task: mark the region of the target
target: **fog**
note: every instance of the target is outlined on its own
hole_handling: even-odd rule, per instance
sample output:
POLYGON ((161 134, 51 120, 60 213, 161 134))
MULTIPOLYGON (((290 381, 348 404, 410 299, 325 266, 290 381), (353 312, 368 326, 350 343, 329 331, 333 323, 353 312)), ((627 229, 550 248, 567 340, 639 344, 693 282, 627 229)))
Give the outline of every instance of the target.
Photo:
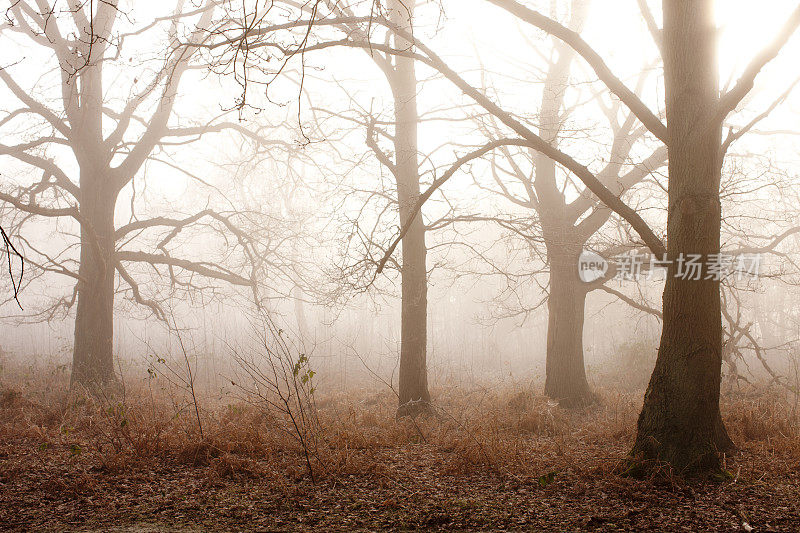
POLYGON ((726 455, 742 437, 740 402, 748 398, 775 398, 775 413, 796 431, 800 378, 800 176, 797 2, 599 0, 338 1, 79 2, 10 2, 0 23, 0 218, 5 244, 0 356, 0 387, 48 405, 50 393, 124 399, 155 390, 194 417, 203 443, 221 408, 243 402, 291 424, 312 483, 325 469, 317 439, 335 448, 327 432, 296 422, 350 405, 358 411, 374 393, 388 403, 385 419, 455 418, 465 432, 473 391, 500 396, 521 391, 548 412, 601 421, 613 404, 625 403, 623 446, 636 461, 663 461, 678 473, 724 469, 726 455))

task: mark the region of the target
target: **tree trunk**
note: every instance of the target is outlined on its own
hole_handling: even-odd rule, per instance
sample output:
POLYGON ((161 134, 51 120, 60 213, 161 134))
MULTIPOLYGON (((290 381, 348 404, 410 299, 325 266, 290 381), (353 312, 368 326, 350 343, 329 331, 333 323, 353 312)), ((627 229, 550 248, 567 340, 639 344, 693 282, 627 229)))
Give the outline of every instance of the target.
MULTIPOLYGON (((399 405, 402 407, 410 402, 419 402, 428 403, 430 399, 427 381, 426 343, 427 339, 427 282, 425 232, 421 221, 418 216, 411 228, 403 240, 401 281, 402 285, 401 336, 401 348, 399 372, 399 405)), ((417 411, 417 407, 411 407, 410 412, 417 411)))
POLYGON ((101 184, 91 180, 86 184, 82 178, 82 190, 81 213, 91 228, 82 227, 79 274, 83 280, 79 282, 75 329, 72 376, 70 381, 92 388, 101 387, 114 380, 113 355, 113 311, 115 270, 114 255, 114 210, 117 196, 101 184))
POLYGON ((586 290, 578 277, 578 262, 583 244, 576 236, 576 232, 568 216, 566 203, 557 186, 555 162, 537 152, 534 156, 536 170, 534 183, 540 202, 538 210, 550 268, 547 341, 545 394, 565 407, 576 407, 591 403, 594 399, 588 384, 584 367, 583 336, 586 290))
POLYGON ((584 365, 583 337, 586 291, 578 277, 578 254, 573 250, 555 250, 551 254, 548 249, 550 268, 550 291, 548 299, 548 322, 545 394, 565 407, 575 407, 590 404, 594 400, 587 381, 584 365))
POLYGON ((302 346, 305 342, 311 344, 314 340, 308 326, 303 298, 304 298, 304 293, 301 287, 295 286, 293 290, 294 309, 297 328, 297 333, 302 346))
MULTIPOLYGON (((539 202, 537 210, 541 222, 550 270, 548 305, 548 316, 545 394, 566 408, 590 404, 594 397, 589 388, 584 367, 583 336, 586 291, 578 277, 578 260, 583 244, 574 238, 576 232, 568 214, 566 198, 558 184, 556 162, 536 151, 533 155, 535 166, 534 185, 539 202)), ((575 53, 565 42, 556 41, 557 60, 551 63, 543 89, 539 121, 539 135, 550 144, 557 145, 564 120, 562 109, 575 53)), ((570 26, 578 32, 582 28, 589 2, 572 1, 570 26)))
MULTIPOLYGON (((399 405, 398 416, 414 413, 427 407, 430 397, 427 381, 426 345, 427 341, 427 283, 425 229, 421 214, 417 214, 402 241, 402 258, 401 281, 402 286, 401 335, 401 347, 399 373, 399 405)), ((402 224, 407 221, 420 195, 417 131, 417 83, 414 58, 396 56, 391 84, 395 106, 395 176, 397 184, 400 217, 402 224)), ((392 0, 389 4, 391 17, 396 24, 410 31, 412 27, 413 6, 401 0, 392 0)), ((408 48, 412 44, 401 38, 397 38, 396 47, 400 49, 408 48)))
POLYGON ((638 423, 638 434, 632 453, 637 464, 666 462, 678 472, 707 471, 719 468, 719 453, 733 446, 722 421, 719 408, 722 336, 719 281, 702 279, 706 273, 701 271, 699 280, 677 278, 680 255, 699 254, 704 264, 710 254, 719 253, 721 216, 719 189, 721 174, 721 123, 715 123, 712 115, 719 104, 713 0, 665 0, 663 4, 664 18, 663 43, 666 107, 668 130, 669 168, 667 246, 670 265, 663 295, 663 329, 657 360, 645 397, 638 423))

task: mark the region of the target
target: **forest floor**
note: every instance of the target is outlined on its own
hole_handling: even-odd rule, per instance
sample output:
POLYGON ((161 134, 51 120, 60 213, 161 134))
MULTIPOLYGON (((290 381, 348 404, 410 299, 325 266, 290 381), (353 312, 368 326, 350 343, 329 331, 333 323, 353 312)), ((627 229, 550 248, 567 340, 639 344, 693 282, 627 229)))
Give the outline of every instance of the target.
POLYGON ((128 394, 124 400, 100 401, 68 394, 57 386, 6 387, 0 381, 0 529, 24 531, 218 531, 285 530, 346 531, 392 529, 425 530, 660 531, 800 531, 800 431, 786 399, 773 392, 755 389, 725 397, 723 413, 740 453, 726 459, 725 470, 718 479, 686 480, 665 472, 644 480, 622 476, 618 467, 632 444, 640 394, 601 390, 601 404, 581 411, 566 411, 525 390, 436 391, 441 415, 395 421, 392 396, 364 390, 317 398, 320 426, 309 461, 289 429, 249 404, 204 404, 199 417, 185 397, 128 394))

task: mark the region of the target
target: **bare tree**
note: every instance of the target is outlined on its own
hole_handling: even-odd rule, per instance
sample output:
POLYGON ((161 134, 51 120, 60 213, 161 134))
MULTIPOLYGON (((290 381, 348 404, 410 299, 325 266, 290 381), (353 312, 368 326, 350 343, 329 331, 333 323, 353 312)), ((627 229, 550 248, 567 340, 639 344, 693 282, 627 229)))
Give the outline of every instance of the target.
POLYGON ((134 180, 147 161, 159 161, 201 183, 205 181, 161 157, 169 145, 190 143, 205 135, 230 130, 254 142, 269 144, 237 123, 218 118, 190 127, 172 122, 179 85, 186 72, 194 68, 193 59, 212 26, 215 5, 213 1, 185 10, 180 2, 172 13, 124 31, 114 29, 131 23, 115 2, 86 3, 70 2, 68 7, 42 2, 12 2, 2 32, 22 35, 29 44, 56 59, 57 96, 49 99, 46 90, 39 98, 14 72, 27 63, 0 68, 0 79, 20 105, 0 119, 1 126, 32 133, 14 145, 0 145, 0 154, 42 174, 35 183, 3 187, 0 200, 14 209, 25 222, 38 217, 55 220, 72 220, 79 228, 79 258, 70 255, 76 244, 69 244, 69 225, 58 224, 67 243, 56 255, 25 241, 30 264, 42 273, 57 273, 71 278, 75 285, 71 296, 62 298, 44 317, 77 303, 73 357, 72 383, 97 386, 115 380, 112 349, 114 300, 117 279, 126 285, 130 297, 160 319, 166 319, 160 304, 141 289, 132 267, 144 265, 168 278, 173 288, 189 290, 202 288, 194 278, 213 280, 247 288, 256 294, 257 274, 263 263, 263 248, 243 227, 253 227, 251 214, 238 212, 235 206, 224 212, 208 207, 189 214, 140 218, 134 210, 137 198, 134 180), (154 61, 158 68, 143 65, 121 107, 109 96, 116 65, 129 70, 132 64, 123 57, 123 44, 142 33, 167 28, 166 55, 154 61), (195 258, 174 256, 171 245, 200 228, 209 228, 231 246, 220 258, 238 253, 239 259, 226 265, 213 257, 195 258), (124 188, 131 187, 131 217, 127 224, 115 226, 115 209, 124 188), (34 125, 23 130, 20 126, 27 118, 34 125), (148 243, 154 250, 140 249, 148 243))
MULTIPOLYGON (((396 199, 401 222, 410 220, 408 230, 402 239, 401 282, 401 328, 398 392, 399 407, 398 416, 413 414, 426 407, 431 398, 428 388, 427 369, 427 299, 426 230, 421 213, 410 212, 419 200, 421 185, 418 138, 418 124, 420 120, 417 103, 418 84, 414 58, 372 52, 371 57, 385 77, 391 91, 393 103, 393 132, 382 134, 393 143, 392 154, 388 154, 379 146, 377 122, 371 116, 366 125, 367 143, 372 152, 393 177, 396 185, 396 199)), ((382 14, 409 33, 413 33, 414 21, 414 4, 399 0, 389 0, 382 14)), ((413 43, 395 35, 394 47, 401 49, 413 47, 413 43)), ((341 17, 354 16, 349 8, 330 4, 341 17)), ((362 33, 357 25, 341 24, 342 31, 362 33)))
MULTIPOLYGON (((582 283, 577 276, 579 256, 589 241, 608 221, 613 212, 596 200, 589 190, 563 173, 553 160, 534 150, 503 146, 492 160, 491 182, 486 186, 476 177, 477 186, 507 199, 514 206, 530 211, 536 227, 520 234, 533 246, 537 245, 534 233, 541 234, 545 250, 545 259, 549 269, 548 316, 545 394, 566 406, 583 405, 592 401, 593 396, 586 378, 583 348, 583 328, 585 301, 589 292, 597 289, 615 273, 611 270, 601 279, 593 283, 582 283)), ((602 102, 603 93, 594 99, 607 117, 613 136, 604 167, 595 176, 608 188, 621 197, 635 185, 665 164, 667 155, 666 147, 658 147, 640 161, 632 161, 631 154, 635 145, 643 140, 645 131, 632 112, 619 118, 624 110, 620 101, 602 102)), ((577 53, 562 41, 556 41, 543 81, 541 104, 538 113, 538 135, 555 147, 575 133, 566 125, 576 110, 565 101, 568 91, 575 86, 572 70, 577 53)), ((584 21, 589 3, 584 0, 574 0, 570 5, 570 27, 579 32, 584 21)), ((636 88, 637 96, 644 89, 648 71, 643 71, 636 88)), ((494 127, 487 136, 498 138, 502 132, 501 127, 494 127)), ((513 217, 506 218, 506 224, 512 224, 513 217)))

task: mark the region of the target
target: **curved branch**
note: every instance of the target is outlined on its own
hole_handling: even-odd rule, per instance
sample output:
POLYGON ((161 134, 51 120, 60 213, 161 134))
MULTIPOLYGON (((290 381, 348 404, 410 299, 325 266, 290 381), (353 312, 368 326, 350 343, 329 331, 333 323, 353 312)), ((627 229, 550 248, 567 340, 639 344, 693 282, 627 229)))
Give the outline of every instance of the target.
POLYGON ((122 265, 121 261, 117 260, 116 263, 116 269, 119 273, 122 279, 128 284, 132 291, 135 301, 151 309, 154 315, 159 319, 166 322, 166 315, 161 306, 156 302, 150 299, 144 298, 141 294, 138 285, 132 277, 122 265))
POLYGON ((0 78, 16 97, 32 111, 43 118, 65 137, 68 139, 71 137, 71 129, 49 109, 39 102, 35 100, 17 84, 4 67, 0 67, 0 78))
POLYGON ((610 288, 605 285, 598 285, 591 290, 601 290, 616 297, 628 305, 636 309, 656 317, 660 320, 664 319, 661 311, 643 304, 614 289, 610 288))
POLYGON ((419 197, 412 208, 407 218, 403 223, 399 234, 387 249, 382 259, 378 262, 377 273, 380 274, 383 270, 386 263, 409 230, 411 226, 411 222, 415 219, 424 204, 436 190, 440 187, 447 181, 465 164, 484 155, 489 152, 501 146, 515 145, 518 146, 528 146, 528 141, 521 139, 503 139, 490 142, 479 148, 461 157, 448 168, 443 175, 433 181, 433 182, 419 197))
POLYGON ((661 240, 635 210, 630 207, 604 185, 587 167, 551 145, 499 106, 487 96, 467 82, 444 62, 437 54, 402 29, 384 19, 381 23, 414 44, 424 55, 405 50, 396 49, 383 44, 350 41, 346 40, 322 43, 308 48, 319 50, 336 46, 346 46, 358 48, 372 48, 391 54, 412 57, 439 72, 466 95, 527 141, 526 146, 541 153, 567 169, 577 177, 605 204, 629 223, 652 252, 659 256, 666 254, 666 248, 661 240))

